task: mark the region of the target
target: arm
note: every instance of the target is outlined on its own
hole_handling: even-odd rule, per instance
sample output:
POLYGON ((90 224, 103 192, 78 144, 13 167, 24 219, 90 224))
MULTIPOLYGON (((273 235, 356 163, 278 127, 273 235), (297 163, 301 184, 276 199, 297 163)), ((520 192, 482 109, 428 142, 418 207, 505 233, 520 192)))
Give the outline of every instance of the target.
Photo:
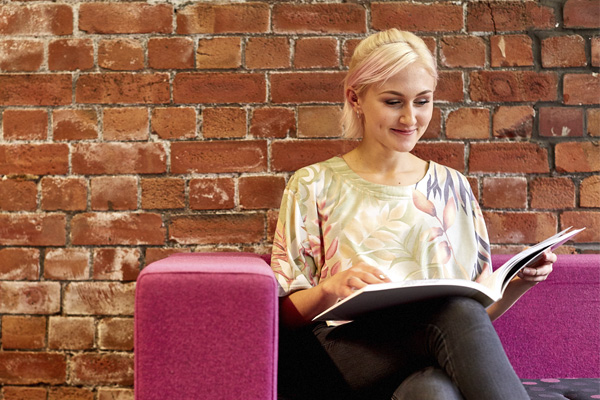
POLYGON ((344 298, 351 294, 355 290, 359 289, 369 284, 376 283, 390 282, 390 279, 386 276, 377 268, 364 264, 360 264, 349 269, 338 273, 324 280, 317 285, 309 289, 300 290, 293 293, 280 299, 280 316, 283 322, 290 327, 307 325, 317 315, 331 306, 339 299, 344 298))
POLYGON ((525 293, 540 282, 545 280, 552 271, 553 265, 557 258, 554 253, 549 251, 544 253, 544 257, 536 264, 532 266, 524 268, 507 286, 502 299, 490 306, 487 311, 492 321, 499 317, 505 312, 525 293))

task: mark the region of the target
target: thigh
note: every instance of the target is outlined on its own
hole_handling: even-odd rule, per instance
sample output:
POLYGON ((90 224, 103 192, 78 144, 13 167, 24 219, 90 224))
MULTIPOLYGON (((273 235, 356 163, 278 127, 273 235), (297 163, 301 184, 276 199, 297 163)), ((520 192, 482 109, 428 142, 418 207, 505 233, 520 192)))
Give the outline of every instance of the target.
POLYGON ((401 382, 409 375, 435 362, 425 353, 426 345, 423 334, 424 327, 415 316, 420 314, 414 306, 398 308, 360 319, 348 324, 336 327, 327 327, 323 323, 314 327, 313 332, 349 387, 356 393, 361 393, 370 399, 384 398, 388 399, 401 382))

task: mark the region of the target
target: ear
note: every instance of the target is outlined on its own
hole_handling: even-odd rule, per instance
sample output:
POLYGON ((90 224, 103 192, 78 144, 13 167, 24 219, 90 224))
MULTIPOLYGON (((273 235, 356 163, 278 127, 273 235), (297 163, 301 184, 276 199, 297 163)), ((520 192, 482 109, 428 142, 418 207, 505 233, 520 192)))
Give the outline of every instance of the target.
POLYGON ((355 111, 356 111, 360 108, 359 101, 359 97, 355 90, 352 88, 348 88, 346 91, 345 96, 346 94, 346 99, 352 106, 355 111))

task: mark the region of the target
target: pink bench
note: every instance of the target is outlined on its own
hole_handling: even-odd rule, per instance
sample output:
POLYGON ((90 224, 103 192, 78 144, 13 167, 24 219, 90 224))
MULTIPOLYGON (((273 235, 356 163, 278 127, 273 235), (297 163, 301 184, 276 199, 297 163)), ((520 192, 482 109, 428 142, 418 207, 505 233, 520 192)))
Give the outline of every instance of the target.
MULTIPOLYGON (((276 399, 277 343, 278 338, 276 284, 265 257, 245 253, 175 254, 147 266, 138 277, 135 316, 135 399, 145 400, 161 399, 276 399)), ((525 295, 518 303, 495 323, 496 327, 516 371, 530 390, 551 391, 555 394, 565 390, 593 390, 586 398, 600 398, 600 372, 600 259, 598 255, 561 255, 550 278, 525 295), (573 389, 573 383, 587 385, 588 389, 573 389), (558 378, 589 378, 558 382, 558 378)), ((494 265, 501 265, 507 256, 494 256, 494 265)), ((535 391, 529 391, 535 399, 535 391)))

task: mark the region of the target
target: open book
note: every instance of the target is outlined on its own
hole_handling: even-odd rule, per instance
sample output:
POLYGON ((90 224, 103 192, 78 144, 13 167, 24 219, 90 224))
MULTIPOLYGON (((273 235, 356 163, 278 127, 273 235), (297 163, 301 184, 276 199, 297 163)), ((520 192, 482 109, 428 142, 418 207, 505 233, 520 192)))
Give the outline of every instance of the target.
POLYGON ((568 228, 561 232, 515 255, 480 283, 461 279, 436 279, 403 281, 368 285, 340 301, 314 318, 313 321, 339 320, 352 320, 358 316, 371 311, 405 303, 442 297, 457 296, 472 297, 487 307, 500 299, 507 285, 517 274, 521 269, 538 261, 546 250, 557 248, 586 228, 572 230, 568 228))

